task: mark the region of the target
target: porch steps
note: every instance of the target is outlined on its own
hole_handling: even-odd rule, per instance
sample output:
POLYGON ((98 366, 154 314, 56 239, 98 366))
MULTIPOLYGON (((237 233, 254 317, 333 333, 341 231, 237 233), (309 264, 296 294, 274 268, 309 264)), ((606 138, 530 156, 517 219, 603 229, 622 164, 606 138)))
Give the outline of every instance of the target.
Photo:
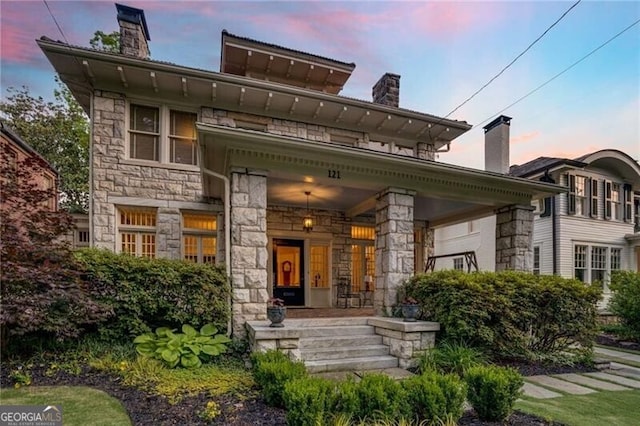
POLYGON ((368 325, 366 321, 353 318, 346 319, 332 318, 310 323, 300 337, 299 344, 300 356, 310 373, 320 373, 394 368, 398 368, 398 359, 389 354, 389 347, 383 344, 383 336, 375 334, 374 326, 368 325))

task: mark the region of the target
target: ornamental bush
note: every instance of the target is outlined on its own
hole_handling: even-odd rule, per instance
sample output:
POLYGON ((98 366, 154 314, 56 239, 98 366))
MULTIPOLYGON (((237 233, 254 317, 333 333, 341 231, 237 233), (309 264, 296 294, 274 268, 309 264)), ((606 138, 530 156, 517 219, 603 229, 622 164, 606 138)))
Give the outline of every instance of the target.
POLYGON ((423 318, 441 323, 443 335, 448 341, 463 341, 472 346, 488 350, 492 355, 538 360, 556 356, 577 345, 587 351, 591 349, 597 329, 597 314, 596 305, 602 290, 595 286, 588 286, 575 279, 566 279, 555 276, 539 276, 516 271, 468 273, 448 270, 415 276, 406 283, 403 290, 406 294, 417 299, 423 308, 423 318))
POLYGON ((465 377, 468 387, 467 398, 477 414, 480 420, 495 421, 501 421, 507 418, 511 413, 516 400, 521 394, 521 389, 524 383, 522 377, 515 369, 493 366, 478 366, 468 370, 465 377))
POLYGON ((401 382, 402 386, 405 390, 412 417, 424 420, 435 421, 439 419, 449 418, 457 421, 462 415, 464 407, 463 406, 467 392, 465 382, 457 376, 453 374, 448 374, 444 375, 434 372, 428 372, 417 376, 412 377, 401 382))
POLYGON ((329 410, 333 396, 334 390, 336 386, 334 382, 326 379, 315 377, 304 377, 289 381, 284 385, 283 399, 287 411, 286 415, 287 425, 292 426, 304 426, 320 424, 324 424, 327 417, 332 414, 329 410))
POLYGON ((130 337, 149 332, 157 327, 166 326, 177 328, 184 324, 190 324, 197 328, 209 323, 222 330, 226 330, 230 314, 229 296, 230 288, 227 277, 221 267, 187 262, 181 260, 153 259, 134 257, 127 254, 117 254, 106 250, 90 249, 76 251, 75 255, 82 268, 84 281, 88 283, 93 299, 110 307, 116 316, 112 319, 99 325, 98 330, 102 336, 111 339, 120 339, 124 336, 130 337))
POLYGON ((612 312, 619 317, 624 332, 634 338, 640 339, 640 273, 629 271, 615 271, 612 275, 610 288, 614 292, 609 306, 612 312))
POLYGON ((358 410, 354 413, 354 417, 364 420, 370 421, 395 419, 405 417, 410 411, 407 401, 407 395, 400 383, 386 375, 374 373, 364 374, 356 389, 356 393, 358 397, 358 410))
POLYGON ((253 368, 255 381, 261 388, 267 405, 284 408, 284 390, 287 383, 293 380, 306 377, 307 373, 305 365, 301 362, 295 362, 288 359, 284 354, 280 355, 275 353, 279 351, 269 351, 262 355, 253 356, 254 363, 253 368))

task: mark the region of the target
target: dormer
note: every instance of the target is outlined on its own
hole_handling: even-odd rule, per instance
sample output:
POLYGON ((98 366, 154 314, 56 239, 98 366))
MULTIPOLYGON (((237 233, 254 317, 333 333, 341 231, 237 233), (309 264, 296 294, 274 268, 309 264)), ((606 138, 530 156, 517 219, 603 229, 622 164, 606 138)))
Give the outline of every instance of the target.
POLYGON ((347 63, 243 37, 236 36, 223 29, 222 34, 221 65, 220 71, 226 73, 310 89, 332 94, 339 94, 355 67, 355 63, 347 63))

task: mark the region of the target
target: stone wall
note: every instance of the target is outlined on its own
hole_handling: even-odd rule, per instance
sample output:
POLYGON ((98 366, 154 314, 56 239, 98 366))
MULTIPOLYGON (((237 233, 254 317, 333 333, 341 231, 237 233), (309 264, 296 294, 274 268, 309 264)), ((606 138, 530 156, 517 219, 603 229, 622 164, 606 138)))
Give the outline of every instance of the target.
POLYGON ((217 208, 204 201, 202 176, 199 171, 193 167, 189 169, 178 165, 155 163, 146 163, 126 158, 126 136, 127 128, 124 96, 114 93, 96 91, 94 95, 93 122, 93 140, 91 148, 91 212, 93 224, 93 246, 116 251, 117 225, 116 204, 134 205, 169 208, 158 212, 157 222, 158 236, 158 257, 180 258, 180 213, 176 206, 182 204, 192 209, 213 211, 217 208))
POLYGON ((266 304, 269 298, 267 287, 267 264, 268 260, 267 241, 267 183, 266 172, 242 169, 231 173, 231 264, 233 311, 232 327, 234 336, 240 338, 246 337, 245 323, 250 320, 266 320, 266 304))
POLYGON ((533 240, 532 236, 533 226, 533 207, 529 206, 508 206, 496 211, 496 271, 507 270, 514 270, 531 272, 533 267, 533 240))
POLYGON ((414 274, 414 192, 397 188, 389 188, 378 195, 376 203, 376 279, 376 291, 374 297, 374 303, 376 315, 392 315, 391 308, 398 303, 397 296, 397 291, 400 285, 414 274))

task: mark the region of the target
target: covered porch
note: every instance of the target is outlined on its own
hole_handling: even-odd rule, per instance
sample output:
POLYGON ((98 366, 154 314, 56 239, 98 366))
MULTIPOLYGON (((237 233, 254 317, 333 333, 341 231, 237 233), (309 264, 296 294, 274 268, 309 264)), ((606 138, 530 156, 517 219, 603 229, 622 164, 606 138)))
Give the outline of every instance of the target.
POLYGON ((233 329, 235 334, 245 335, 245 322, 266 319, 266 303, 271 296, 282 297, 289 306, 328 308, 337 306, 337 284, 346 281, 354 292, 372 291, 372 304, 376 315, 389 315, 396 304, 398 287, 416 271, 422 271, 433 246, 432 228, 497 213, 497 269, 531 269, 532 199, 551 195, 561 191, 557 186, 396 154, 385 153, 348 144, 313 140, 214 124, 197 123, 198 139, 204 150, 201 165, 203 175, 211 177, 207 195, 225 200, 225 227, 220 230, 233 287, 233 329))

